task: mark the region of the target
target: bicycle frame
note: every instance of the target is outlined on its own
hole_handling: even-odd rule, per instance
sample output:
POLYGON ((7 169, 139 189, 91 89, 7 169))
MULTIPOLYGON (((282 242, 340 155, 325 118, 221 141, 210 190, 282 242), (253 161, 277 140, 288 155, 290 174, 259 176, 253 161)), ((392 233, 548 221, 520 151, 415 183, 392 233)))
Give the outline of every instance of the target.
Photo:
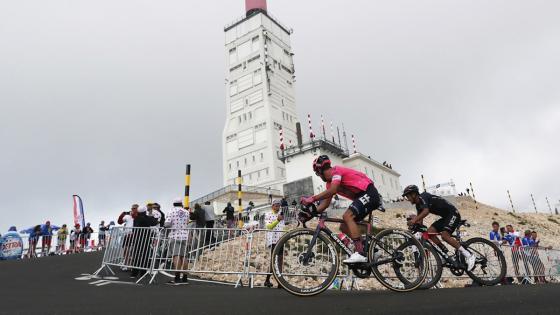
MULTIPOLYGON (((344 220, 340 219, 332 218, 328 218, 324 212, 319 215, 319 222, 315 230, 314 234, 305 254, 304 258, 303 263, 306 264, 312 256, 312 251, 315 245, 317 239, 322 231, 339 247, 349 256, 353 254, 353 251, 346 246, 342 240, 338 237, 336 232, 334 232, 327 227, 325 223, 327 222, 340 223, 344 223, 344 220)), ((357 224, 362 226, 366 226, 366 240, 364 246, 364 251, 368 253, 370 244, 374 241, 379 241, 371 232, 371 223, 367 222, 357 222, 357 224)), ((369 262, 367 267, 372 267, 394 261, 394 259, 386 259, 376 262, 369 262)), ((385 248, 381 248, 385 251, 388 252, 385 248)))

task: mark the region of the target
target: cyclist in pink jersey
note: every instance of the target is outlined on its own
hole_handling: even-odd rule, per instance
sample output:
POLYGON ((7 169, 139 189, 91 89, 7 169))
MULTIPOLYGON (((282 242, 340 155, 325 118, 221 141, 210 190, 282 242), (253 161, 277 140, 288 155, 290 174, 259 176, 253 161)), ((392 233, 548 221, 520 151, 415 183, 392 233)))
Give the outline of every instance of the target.
POLYGON ((352 169, 339 166, 331 167, 331 162, 328 156, 322 155, 315 159, 313 163, 313 169, 316 175, 320 177, 326 184, 327 189, 323 192, 317 195, 309 197, 302 197, 301 204, 306 205, 319 201, 321 201, 317 207, 317 212, 322 212, 328 208, 334 195, 338 194, 353 201, 343 215, 344 223, 341 224, 341 231, 350 236, 354 243, 355 252, 347 259, 342 262, 349 264, 367 262, 366 254, 364 252, 364 248, 357 222, 362 220, 370 213, 381 205, 379 193, 375 187, 373 181, 364 174, 358 171, 352 169))

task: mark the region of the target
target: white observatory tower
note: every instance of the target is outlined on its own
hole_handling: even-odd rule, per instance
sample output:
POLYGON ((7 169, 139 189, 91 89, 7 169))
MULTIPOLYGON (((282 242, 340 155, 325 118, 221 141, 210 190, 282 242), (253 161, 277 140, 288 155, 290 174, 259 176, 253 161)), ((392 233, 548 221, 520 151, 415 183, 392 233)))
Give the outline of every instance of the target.
POLYGON ((296 143, 296 127, 297 117, 294 86, 295 74, 290 38, 292 31, 267 13, 266 0, 245 0, 246 16, 225 27, 226 77, 226 119, 223 134, 223 171, 224 185, 234 184, 238 169, 242 171, 244 184, 250 186, 270 187, 281 190, 286 180, 285 166, 279 158, 280 146, 280 128, 283 133, 284 143, 296 143))

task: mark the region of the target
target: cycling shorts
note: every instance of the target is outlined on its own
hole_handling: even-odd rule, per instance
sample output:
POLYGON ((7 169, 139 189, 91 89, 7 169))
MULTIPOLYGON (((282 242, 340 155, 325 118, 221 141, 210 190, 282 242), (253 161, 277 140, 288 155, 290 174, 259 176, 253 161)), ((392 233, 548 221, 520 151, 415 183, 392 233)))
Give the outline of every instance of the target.
POLYGON ((432 226, 439 232, 448 231, 449 233, 453 233, 459 225, 461 220, 460 214, 458 212, 454 211, 453 211, 446 216, 441 218, 433 223, 432 226))
POLYGON ((353 201, 349 208, 353 213, 357 222, 361 221, 369 214, 374 210, 379 208, 380 204, 380 197, 378 192, 374 185, 375 184, 370 184, 365 191, 360 193, 353 201))

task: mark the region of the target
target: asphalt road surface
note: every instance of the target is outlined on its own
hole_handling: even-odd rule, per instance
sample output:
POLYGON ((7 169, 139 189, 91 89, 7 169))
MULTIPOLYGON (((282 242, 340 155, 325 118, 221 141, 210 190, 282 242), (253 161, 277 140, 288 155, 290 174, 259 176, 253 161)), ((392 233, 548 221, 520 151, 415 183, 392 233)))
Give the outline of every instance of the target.
MULTIPOLYGON (((210 314, 390 314, 560 314, 560 285, 539 285, 484 287, 457 289, 444 289, 398 293, 386 291, 329 291, 316 297, 306 298, 295 297, 280 289, 250 288, 234 288, 230 286, 205 284, 192 282, 188 285, 174 286, 158 284, 148 286, 116 283, 100 280, 75 280, 83 274, 92 273, 99 267, 101 260, 100 252, 76 255, 49 257, 32 260, 0 262, 0 314, 210 314)), ((124 273, 119 273, 123 280, 129 281, 124 273)))

